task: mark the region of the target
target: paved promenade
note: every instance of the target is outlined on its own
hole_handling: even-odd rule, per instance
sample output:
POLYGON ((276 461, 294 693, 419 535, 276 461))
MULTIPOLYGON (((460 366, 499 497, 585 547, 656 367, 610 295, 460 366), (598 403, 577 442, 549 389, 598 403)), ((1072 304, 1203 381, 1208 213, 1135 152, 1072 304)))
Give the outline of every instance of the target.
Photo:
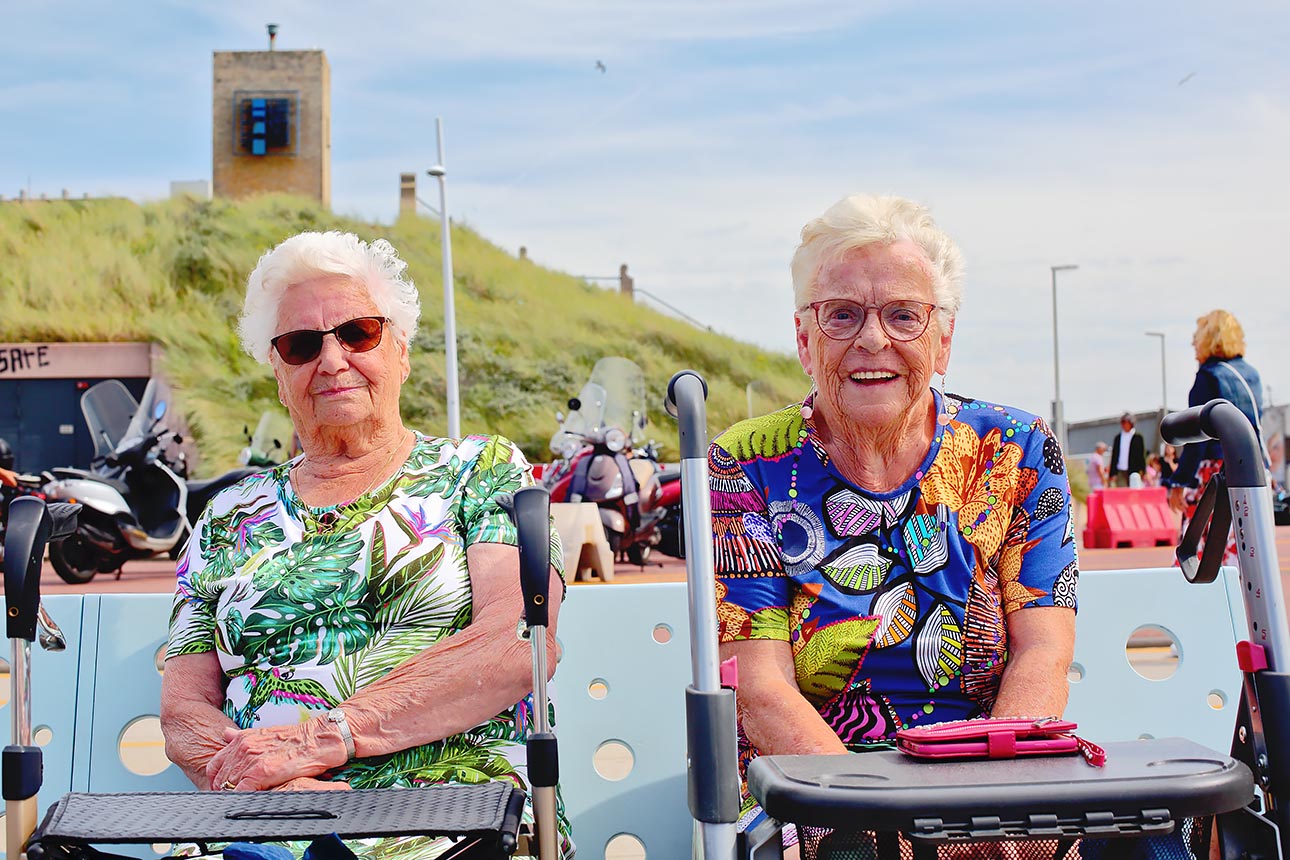
MULTIPOLYGON (((165 558, 128 562, 118 580, 112 574, 100 574, 91 583, 81 586, 73 586, 63 582, 46 562, 42 575, 41 589, 43 594, 76 593, 124 593, 169 592, 173 589, 174 563, 165 558)), ((1081 549, 1079 555, 1082 570, 1099 570, 1165 567, 1173 564, 1173 547, 1153 548, 1081 549)), ((628 564, 616 565, 613 584, 683 581, 685 577, 684 562, 656 552, 644 568, 628 564)), ((1276 527, 1278 557, 1285 591, 1290 594, 1290 526, 1276 527)), ((577 585, 602 585, 599 579, 577 585)))

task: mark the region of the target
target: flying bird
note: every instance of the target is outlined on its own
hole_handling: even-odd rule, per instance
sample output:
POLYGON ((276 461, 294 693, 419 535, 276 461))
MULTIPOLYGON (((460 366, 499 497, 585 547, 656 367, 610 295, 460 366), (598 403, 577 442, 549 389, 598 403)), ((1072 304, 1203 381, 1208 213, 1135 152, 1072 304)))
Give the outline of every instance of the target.
POLYGON ((1184 84, 1197 74, 1193 71, 1184 76, 1183 78, 1178 81, 1177 85, 1181 86, 1184 84))
POLYGON ((602 61, 597 60, 595 64, 596 69, 603 74, 607 71, 606 67, 602 61))

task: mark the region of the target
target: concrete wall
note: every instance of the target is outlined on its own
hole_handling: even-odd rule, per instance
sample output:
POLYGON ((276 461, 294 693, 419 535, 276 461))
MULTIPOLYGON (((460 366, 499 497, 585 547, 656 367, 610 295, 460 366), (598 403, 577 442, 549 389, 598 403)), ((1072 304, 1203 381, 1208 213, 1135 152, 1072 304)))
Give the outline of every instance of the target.
POLYGON ((330 156, 330 70, 324 51, 304 51, 213 52, 213 87, 212 176, 215 196, 240 198, 271 191, 288 192, 310 196, 329 208, 331 187, 330 156), (238 102, 242 97, 281 94, 295 99, 294 138, 291 154, 244 155, 237 152, 238 102))

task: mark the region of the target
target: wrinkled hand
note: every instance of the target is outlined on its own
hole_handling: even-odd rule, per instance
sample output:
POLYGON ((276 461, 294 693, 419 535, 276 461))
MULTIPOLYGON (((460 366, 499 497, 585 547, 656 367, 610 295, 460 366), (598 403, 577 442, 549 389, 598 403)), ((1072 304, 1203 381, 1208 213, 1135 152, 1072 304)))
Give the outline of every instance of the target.
POLYGON ((348 782, 319 780, 308 777, 297 777, 271 790, 278 791, 313 791, 336 790, 353 790, 348 782))
POLYGON ((251 791, 275 788, 297 778, 316 776, 344 761, 330 761, 317 737, 315 720, 303 723, 243 730, 229 727, 224 730, 225 747, 211 758, 206 768, 211 790, 228 790, 251 791))
POLYGON ((1185 507, 1184 498, 1184 488, 1180 486, 1170 488, 1168 499, 1169 508, 1178 513, 1182 513, 1185 507))

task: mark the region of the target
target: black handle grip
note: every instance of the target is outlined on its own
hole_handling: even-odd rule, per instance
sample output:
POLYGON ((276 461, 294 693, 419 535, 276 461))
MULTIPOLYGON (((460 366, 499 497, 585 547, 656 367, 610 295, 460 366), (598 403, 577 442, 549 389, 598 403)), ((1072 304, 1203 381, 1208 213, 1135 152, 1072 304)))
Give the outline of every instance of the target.
POLYGON ((1224 469, 1229 487, 1253 488, 1267 486, 1267 473, 1255 428, 1245 414, 1225 399, 1214 399, 1203 405, 1165 416, 1160 426, 1162 436, 1168 444, 1178 445, 1216 439, 1222 444, 1224 469))
POLYGON ((706 410, 705 405, 708 389, 706 381, 695 371, 686 369, 676 373, 668 383, 665 404, 666 411, 678 420, 680 459, 705 459, 707 455, 706 410))
POLYGON ((524 599, 525 621, 528 627, 548 625, 548 594, 550 578, 550 531, 549 494, 545 488, 538 486, 523 487, 514 494, 508 510, 516 526, 520 563, 520 578, 524 599))
POLYGON ((1214 400, 1200 406, 1191 407, 1182 411, 1168 414, 1161 421, 1160 428, 1162 437, 1167 443, 1175 446, 1208 440, 1211 436, 1203 427, 1203 414, 1212 406, 1220 401, 1214 400))
POLYGON ((39 588, 41 567, 45 547, 50 537, 52 522, 44 500, 33 496, 14 498, 10 503, 5 541, 4 566, 7 638, 35 641, 37 614, 40 598, 39 588))

